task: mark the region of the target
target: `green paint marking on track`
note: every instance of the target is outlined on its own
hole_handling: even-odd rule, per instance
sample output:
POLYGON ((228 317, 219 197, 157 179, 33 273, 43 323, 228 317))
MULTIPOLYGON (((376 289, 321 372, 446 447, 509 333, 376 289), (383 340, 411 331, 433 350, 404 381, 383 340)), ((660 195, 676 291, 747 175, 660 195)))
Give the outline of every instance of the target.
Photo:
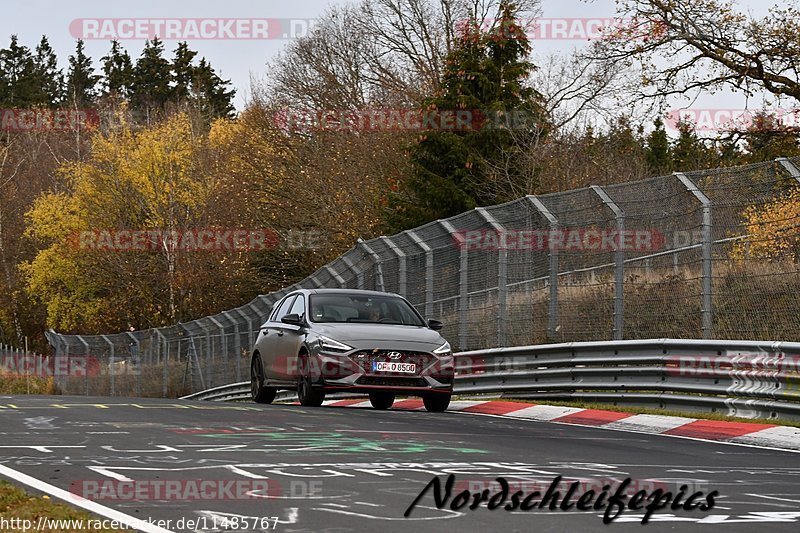
POLYGON ((203 433, 194 435, 199 437, 229 439, 264 439, 265 448, 274 452, 276 447, 279 451, 291 453, 313 451, 335 454, 371 452, 414 453, 424 453, 434 451, 447 451, 468 454, 485 454, 487 450, 445 445, 440 443, 398 440, 373 440, 365 438, 348 436, 334 432, 272 432, 246 431, 231 433, 203 433))

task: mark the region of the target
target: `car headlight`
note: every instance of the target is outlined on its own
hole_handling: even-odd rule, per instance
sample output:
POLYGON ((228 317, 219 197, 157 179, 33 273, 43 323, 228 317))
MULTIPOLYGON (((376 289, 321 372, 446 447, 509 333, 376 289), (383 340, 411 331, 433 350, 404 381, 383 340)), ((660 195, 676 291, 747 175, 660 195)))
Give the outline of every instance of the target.
POLYGON ((318 338, 320 350, 326 352, 331 352, 338 353, 350 351, 354 348, 350 346, 325 336, 320 335, 318 338))
POLYGON ((448 356, 452 355, 452 350, 449 342, 445 341, 443 345, 442 345, 431 353, 441 356, 448 356))

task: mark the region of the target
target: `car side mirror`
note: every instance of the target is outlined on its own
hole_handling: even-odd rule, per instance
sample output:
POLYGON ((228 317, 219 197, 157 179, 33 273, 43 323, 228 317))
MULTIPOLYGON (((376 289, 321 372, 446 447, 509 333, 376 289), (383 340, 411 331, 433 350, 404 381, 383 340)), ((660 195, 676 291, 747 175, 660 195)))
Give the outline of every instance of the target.
POLYGON ((428 321, 428 327, 433 330, 441 330, 443 327, 443 323, 437 320, 431 319, 429 320, 428 321))
POLYGON ((288 314, 282 317, 281 322, 287 324, 298 326, 302 326, 303 324, 300 314, 291 313, 293 314, 288 314))

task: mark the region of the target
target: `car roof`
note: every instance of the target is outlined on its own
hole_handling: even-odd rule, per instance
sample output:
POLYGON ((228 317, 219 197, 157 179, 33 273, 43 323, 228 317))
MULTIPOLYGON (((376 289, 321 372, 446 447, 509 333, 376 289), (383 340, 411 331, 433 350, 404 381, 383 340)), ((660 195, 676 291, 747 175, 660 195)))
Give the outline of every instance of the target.
POLYGON ((307 294, 354 294, 378 296, 399 296, 398 294, 386 292, 358 289, 346 289, 338 288, 334 289, 330 288, 320 288, 316 289, 302 289, 301 291, 307 294))

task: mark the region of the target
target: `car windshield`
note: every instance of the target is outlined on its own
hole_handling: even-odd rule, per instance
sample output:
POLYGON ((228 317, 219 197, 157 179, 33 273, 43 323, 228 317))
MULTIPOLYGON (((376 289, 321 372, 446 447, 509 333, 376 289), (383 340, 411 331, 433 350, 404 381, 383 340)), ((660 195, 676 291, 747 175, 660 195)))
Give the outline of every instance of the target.
POLYGON ((310 317, 313 322, 326 323, 374 323, 416 326, 425 326, 424 322, 413 308, 404 300, 398 297, 375 295, 341 294, 316 294, 310 296, 310 317))

